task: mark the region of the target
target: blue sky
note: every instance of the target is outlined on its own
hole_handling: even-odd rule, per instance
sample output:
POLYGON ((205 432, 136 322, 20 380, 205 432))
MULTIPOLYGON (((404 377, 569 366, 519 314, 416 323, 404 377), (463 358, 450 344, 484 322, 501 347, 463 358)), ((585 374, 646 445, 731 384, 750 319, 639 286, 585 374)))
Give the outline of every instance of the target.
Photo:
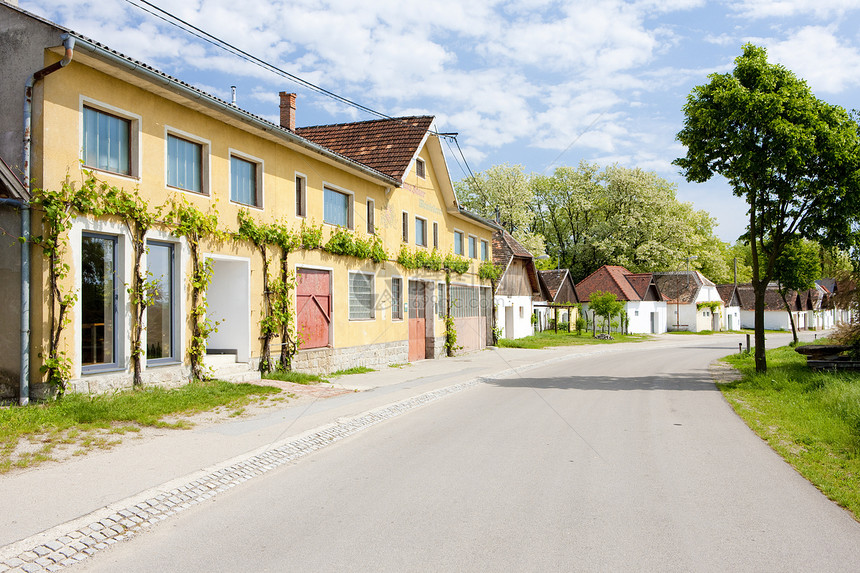
MULTIPOLYGON (((785 65, 807 81, 818 98, 851 109, 860 107, 860 0, 746 0, 735 2, 708 2, 697 0, 586 1, 340 0, 155 0, 151 3, 250 53, 314 84, 388 115, 432 114, 441 132, 456 132, 471 169, 482 170, 499 163, 521 164, 527 172, 549 173, 558 165, 577 165, 582 159, 603 166, 614 163, 651 170, 678 184, 678 197, 710 212, 718 220, 717 235, 730 242, 744 231, 746 206, 722 180, 699 185, 686 183, 671 162, 685 151, 674 139, 683 122, 681 107, 693 86, 707 82, 708 73, 730 71, 745 42, 766 46, 771 61, 785 65)), ((224 99, 230 99, 230 85, 238 86, 238 106, 278 122, 278 91, 296 91, 298 126, 354 121, 373 118, 215 48, 133 6, 139 0, 20 0, 20 6, 156 67, 224 99)), ((454 180, 466 176, 453 156, 448 159, 454 180)))

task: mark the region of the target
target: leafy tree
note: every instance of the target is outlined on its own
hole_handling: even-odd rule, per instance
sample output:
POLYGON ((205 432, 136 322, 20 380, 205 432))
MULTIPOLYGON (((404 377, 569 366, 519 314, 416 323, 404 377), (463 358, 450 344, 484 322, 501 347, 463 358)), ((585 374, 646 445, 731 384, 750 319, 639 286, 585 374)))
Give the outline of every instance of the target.
POLYGON ((718 275, 715 281, 730 275, 729 266, 724 257, 716 255, 728 247, 713 234, 714 221, 705 211, 695 210, 692 205, 677 200, 674 185, 651 172, 612 165, 601 171, 597 165, 582 162, 577 168, 561 167, 550 176, 536 175, 530 179, 532 190, 533 232, 544 236, 549 254, 558 259, 562 268, 569 268, 575 280, 583 278, 604 264, 621 264, 632 270, 646 272, 678 269, 689 255, 696 255, 698 267, 709 276, 718 275))
POLYGON ((688 181, 703 182, 718 174, 726 178, 737 196, 744 197, 749 205, 747 233, 743 237, 751 244, 752 280, 755 296, 755 358, 757 371, 766 372, 764 329, 764 298, 767 285, 774 275, 776 262, 786 245, 796 237, 823 237, 825 244, 847 244, 852 236, 852 226, 860 209, 860 193, 858 187, 858 126, 842 108, 816 99, 806 84, 783 66, 769 63, 765 49, 747 44, 731 73, 710 75, 710 83, 693 88, 684 107, 685 123, 677 137, 687 148, 687 155, 675 161, 688 181))
POLYGON ((790 318, 795 346, 798 341, 795 322, 788 303, 787 295, 790 290, 798 292, 807 290, 813 287, 814 281, 820 277, 821 268, 819 254, 819 245, 812 241, 800 239, 787 243, 776 262, 774 270, 774 277, 777 281, 778 289, 790 318))
POLYGON ((590 300, 589 305, 593 312, 604 319, 604 324, 608 324, 611 320, 611 317, 619 314, 624 309, 624 304, 618 300, 615 294, 610 292, 596 291, 590 295, 590 300))
POLYGON ((528 180, 521 165, 502 164, 495 166, 455 183, 458 198, 463 206, 489 219, 496 219, 497 213, 502 226, 533 255, 537 256, 543 253, 545 249, 542 237, 530 231, 534 215, 529 207, 533 195, 528 180))

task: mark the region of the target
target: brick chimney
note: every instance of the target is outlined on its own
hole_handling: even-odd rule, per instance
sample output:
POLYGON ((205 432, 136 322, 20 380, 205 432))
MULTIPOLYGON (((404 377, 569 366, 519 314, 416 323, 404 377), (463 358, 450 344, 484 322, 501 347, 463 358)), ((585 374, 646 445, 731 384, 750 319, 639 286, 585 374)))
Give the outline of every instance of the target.
POLYGON ((280 126, 291 131, 295 131, 296 94, 294 93, 280 92, 280 126))

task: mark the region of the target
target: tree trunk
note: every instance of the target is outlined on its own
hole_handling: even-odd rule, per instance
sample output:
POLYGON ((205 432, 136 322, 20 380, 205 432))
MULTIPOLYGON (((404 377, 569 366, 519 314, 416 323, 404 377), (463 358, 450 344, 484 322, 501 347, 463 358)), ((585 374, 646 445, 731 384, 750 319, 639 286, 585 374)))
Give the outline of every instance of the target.
MULTIPOLYGON (((262 243, 259 247, 263 265, 262 273, 263 277, 264 307, 265 317, 268 323, 272 315, 271 293, 269 286, 268 263, 266 246, 262 243)), ((262 373, 266 373, 272 370, 271 355, 270 345, 274 334, 271 326, 267 326, 262 336, 260 361, 258 369, 262 373)))
POLYGON ((286 298, 284 302, 286 313, 288 317, 281 325, 281 338, 280 367, 283 371, 291 371, 291 361, 298 348, 298 342, 292 339, 290 328, 292 322, 290 318, 291 314, 290 305, 289 273, 288 255, 289 250, 282 248, 281 259, 281 269, 280 274, 286 298))
POLYGON ((759 257, 758 241, 759 237, 756 215, 757 204, 755 193, 750 193, 750 213, 749 236, 752 259, 752 282, 754 293, 754 316, 755 362, 756 372, 763 373, 767 371, 767 367, 764 328, 764 304, 767 280, 762 281, 759 257))
POLYGON ((793 339, 795 346, 797 345, 798 339, 795 322, 784 291, 780 288, 780 294, 785 306, 786 310, 788 313, 792 329, 793 339))

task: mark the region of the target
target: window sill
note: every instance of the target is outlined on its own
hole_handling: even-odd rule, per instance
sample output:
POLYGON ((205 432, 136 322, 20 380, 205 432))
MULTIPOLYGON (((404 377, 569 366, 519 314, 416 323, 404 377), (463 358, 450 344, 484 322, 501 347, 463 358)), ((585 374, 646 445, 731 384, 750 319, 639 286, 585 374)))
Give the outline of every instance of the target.
POLYGON ((163 367, 174 366, 181 366, 182 362, 177 360, 171 359, 164 359, 164 362, 158 361, 157 362, 147 361, 146 365, 146 369, 163 367))
POLYGON ((82 165, 82 170, 92 171, 124 179, 135 181, 139 181, 142 179, 139 175, 116 172, 105 169, 90 166, 86 165, 82 165))
POLYGON ((121 372, 127 371, 127 369, 116 365, 107 365, 102 367, 98 366, 94 366, 82 367, 81 376, 88 376, 112 373, 121 372))

